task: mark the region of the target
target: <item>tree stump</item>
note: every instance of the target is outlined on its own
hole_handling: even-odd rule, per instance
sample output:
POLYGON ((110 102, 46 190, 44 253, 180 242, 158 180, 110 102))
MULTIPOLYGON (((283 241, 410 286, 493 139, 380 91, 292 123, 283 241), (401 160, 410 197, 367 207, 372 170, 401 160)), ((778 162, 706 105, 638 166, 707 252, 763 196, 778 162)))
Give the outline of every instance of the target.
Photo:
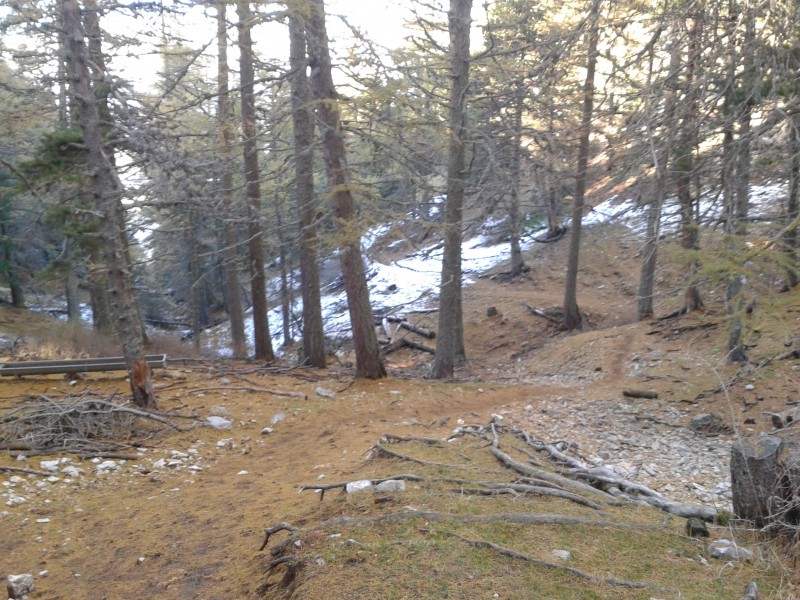
POLYGON ((800 522, 800 442, 796 436, 761 435, 745 438, 733 444, 731 454, 731 475, 734 513, 740 518, 752 521, 759 527, 779 523, 795 528, 800 522))

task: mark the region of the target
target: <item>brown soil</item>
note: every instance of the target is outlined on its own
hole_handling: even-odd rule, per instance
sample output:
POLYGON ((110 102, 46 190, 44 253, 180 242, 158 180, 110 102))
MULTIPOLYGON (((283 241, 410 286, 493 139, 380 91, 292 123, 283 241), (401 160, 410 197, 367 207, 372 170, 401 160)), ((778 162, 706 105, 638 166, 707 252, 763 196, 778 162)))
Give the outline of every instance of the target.
MULTIPOLYGON (((783 411, 797 397, 800 380, 797 360, 774 361, 759 369, 757 365, 800 341, 800 291, 761 297, 751 318, 750 366, 729 365, 724 361, 725 321, 723 311, 710 300, 708 312, 676 320, 638 323, 633 319, 638 265, 636 241, 625 232, 593 229, 587 235, 578 296, 589 325, 580 333, 560 333, 546 320, 531 314, 524 305, 549 308, 561 304, 566 241, 539 248, 527 258, 532 270, 520 279, 482 277, 465 290, 465 317, 469 360, 452 383, 424 381, 431 356, 406 349, 389 355, 391 378, 381 381, 352 381, 349 369, 336 365, 327 372, 300 370, 279 374, 254 364, 224 362, 174 363, 156 379, 161 411, 190 413, 205 418, 219 407, 235 421, 231 431, 197 427, 187 432, 159 431, 144 442, 140 458, 125 464, 120 473, 95 474, 93 462, 75 463, 88 472, 82 479, 45 484, 37 493, 22 493, 28 501, 16 506, 0 506, 0 574, 31 572, 37 576, 35 599, 108 598, 219 599, 254 597, 253 558, 263 538, 263 528, 282 520, 303 526, 318 498, 310 492, 298 493, 299 485, 385 476, 387 467, 364 457, 383 433, 445 438, 459 420, 484 424, 501 409, 515 422, 536 411, 537 404, 556 398, 578 406, 588 401, 619 402, 623 388, 656 389, 664 407, 677 406, 691 414, 713 411, 743 434, 771 429, 762 411, 783 411), (172 450, 190 454, 176 469, 154 469, 152 460, 171 457, 172 450), (290 398, 240 389, 257 387, 305 393, 308 399, 290 398), (652 365, 640 357, 660 351, 665 358, 652 365), (316 394, 318 386, 337 393, 334 399, 316 394), (486 317, 489 306, 497 307, 499 315, 486 317), (272 418, 280 412, 287 418, 272 425, 272 418)), ((73 385, 58 376, 3 380, 0 384, 0 412, 33 395, 76 396, 87 390, 104 394, 129 392, 121 376, 91 376, 73 385)), ((669 273, 661 273, 659 313, 679 308, 680 289, 669 273)), ((30 321, 27 313, 1 309, 0 331, 21 334, 30 321)), ((13 452, 0 456, 0 465, 39 468, 40 456, 19 462, 13 452)), ((418 315, 417 323, 435 328, 435 316, 418 315)), ((26 478, 32 487, 41 478, 26 478)))

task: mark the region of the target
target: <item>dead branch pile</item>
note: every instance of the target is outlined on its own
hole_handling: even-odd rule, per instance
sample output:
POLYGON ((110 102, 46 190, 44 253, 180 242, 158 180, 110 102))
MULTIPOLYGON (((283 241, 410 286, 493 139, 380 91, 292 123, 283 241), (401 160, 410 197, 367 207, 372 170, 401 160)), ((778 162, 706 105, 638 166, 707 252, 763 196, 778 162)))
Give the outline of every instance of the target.
POLYGON ((156 429, 144 425, 154 423, 177 430, 183 430, 163 416, 138 410, 129 406, 114 402, 114 396, 107 399, 98 399, 88 391, 79 396, 56 399, 43 395, 34 396, 29 401, 0 415, 0 449, 17 451, 21 454, 39 454, 52 452, 84 454, 88 452, 109 451, 128 446, 134 438, 139 440, 152 436, 156 429))

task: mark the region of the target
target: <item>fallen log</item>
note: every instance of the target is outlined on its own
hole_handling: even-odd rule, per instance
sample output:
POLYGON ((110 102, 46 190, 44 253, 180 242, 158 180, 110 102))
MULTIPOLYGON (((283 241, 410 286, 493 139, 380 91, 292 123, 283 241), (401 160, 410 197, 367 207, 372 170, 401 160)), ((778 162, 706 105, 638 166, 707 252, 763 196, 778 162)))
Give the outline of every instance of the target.
POLYGON ((552 323, 560 326, 562 322, 561 318, 549 314, 543 309, 531 306, 526 303, 523 305, 534 315, 544 319, 552 323))
POLYGON ((437 336, 435 332, 426 328, 420 327, 412 324, 407 321, 402 321, 399 323, 399 327, 407 330, 417 334, 428 339, 433 339, 437 336))

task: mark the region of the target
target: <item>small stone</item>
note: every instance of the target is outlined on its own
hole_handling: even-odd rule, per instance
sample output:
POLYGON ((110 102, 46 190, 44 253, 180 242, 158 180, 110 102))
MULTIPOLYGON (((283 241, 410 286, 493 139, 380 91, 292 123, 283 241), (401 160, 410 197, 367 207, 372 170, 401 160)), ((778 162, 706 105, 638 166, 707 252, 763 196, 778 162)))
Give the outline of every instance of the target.
POLYGON ((494 306, 489 306, 486 313, 488 318, 489 317, 493 317, 497 315, 498 311, 496 307, 494 306))
POLYGON ((212 428, 221 430, 224 429, 232 429, 232 421, 219 416, 212 415, 206 418, 206 423, 212 428))
POLYGON ((346 493, 350 494, 365 490, 372 488, 372 484, 370 480, 358 480, 346 484, 346 493))
POLYGON ((36 522, 41 524, 50 523, 50 518, 38 518, 40 519, 36 519, 36 522))
POLYGON ((261 430, 261 435, 268 435, 274 432, 274 429, 271 427, 266 427, 261 430))
POLYGON ((236 474, 241 476, 245 475, 248 475, 249 473, 249 472, 245 470, 242 470, 240 471, 236 474))
POLYGON ((317 387, 314 392, 319 396, 326 398, 335 398, 336 394, 332 391, 321 387, 317 387))
POLYGON ((725 539, 719 539, 711 543, 707 549, 712 558, 731 561, 749 560, 753 558, 753 554, 750 550, 738 546, 729 540, 725 539))
POLYGON ((231 380, 230 379, 226 377, 222 377, 221 379, 220 377, 219 383, 222 385, 229 385, 231 384, 231 380))
POLYGON ((555 558, 561 561, 568 561, 571 557, 571 553, 566 550, 555 549, 550 552, 555 558))
POLYGON ((43 570, 38 573, 39 578, 40 577, 46 577, 49 575, 49 571, 47 570, 43 570))
POLYGON ((748 384, 745 386, 745 390, 748 391, 753 391, 755 388, 756 387, 752 384, 748 384))
POLYGON ((279 412, 272 416, 270 423, 273 425, 285 420, 287 417, 285 413, 283 412, 279 412))
POLYGON ((386 493, 405 492, 406 490, 405 481, 401 480, 388 480, 380 483, 375 486, 373 490, 376 493, 386 493))
POLYGON ((20 599, 24 597, 35 589, 33 574, 22 574, 18 575, 7 575, 7 591, 10 599, 20 599))

